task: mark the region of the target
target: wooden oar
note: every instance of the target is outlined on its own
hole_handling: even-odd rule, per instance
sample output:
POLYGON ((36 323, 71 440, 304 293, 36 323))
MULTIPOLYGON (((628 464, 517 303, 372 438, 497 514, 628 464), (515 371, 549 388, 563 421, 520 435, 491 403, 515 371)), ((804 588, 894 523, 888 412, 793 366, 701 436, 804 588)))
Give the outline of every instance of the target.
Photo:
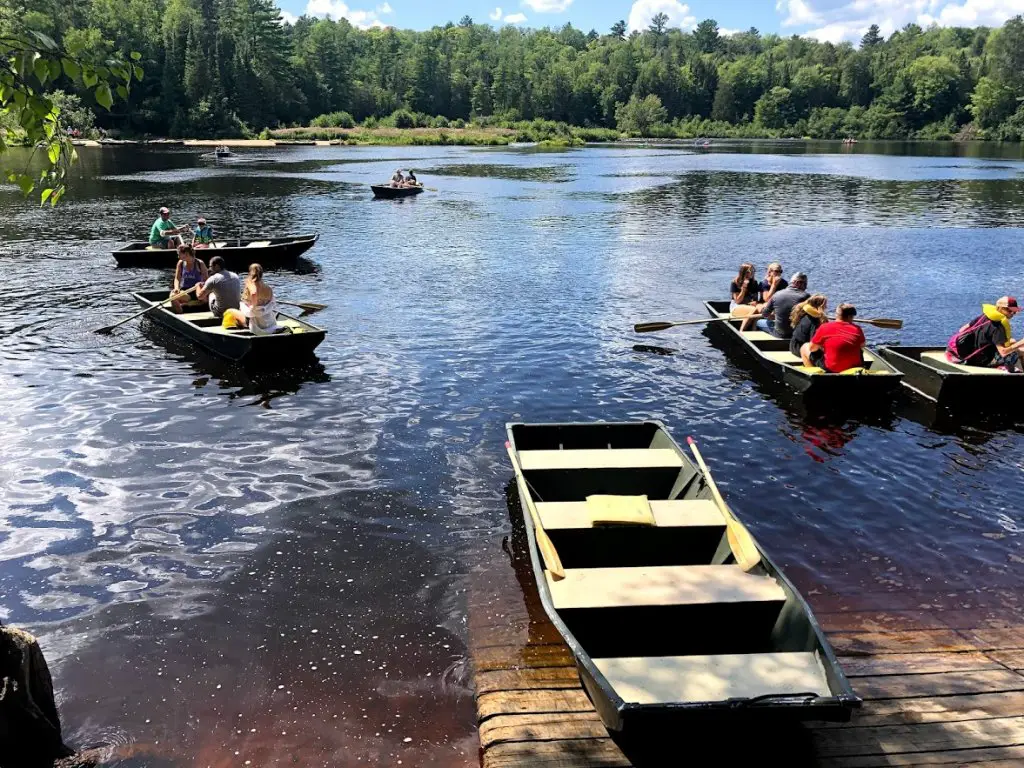
POLYGON ((96 329, 94 332, 101 334, 110 334, 114 329, 135 319, 153 310, 164 306, 175 299, 191 294, 199 287, 198 284, 183 292, 180 292, 159 303, 149 307, 131 316, 112 325, 96 329))
POLYGON ((311 314, 326 309, 328 305, 311 302, 292 302, 280 300, 276 300, 278 304, 295 307, 302 309, 304 313, 311 314))
POLYGON ((761 562, 761 556, 748 530, 735 517, 724 500, 693 438, 688 436, 687 441, 716 503, 723 515, 726 521, 728 541, 738 564, 745 571, 749 571, 761 562))
POLYGON ((731 316, 723 317, 710 317, 702 319, 669 322, 665 321, 652 322, 636 324, 633 329, 637 333, 650 333, 665 330, 678 326, 705 324, 710 322, 735 320, 740 321, 748 319, 761 319, 763 316, 759 314, 755 314, 744 317, 735 317, 731 316))
MULTIPOLYGON (((639 333, 649 333, 661 331, 678 326, 702 324, 718 321, 760 319, 763 315, 752 315, 744 317, 711 317, 704 319, 670 322, 665 321, 641 323, 634 326, 634 332, 639 333)), ((886 318, 864 319, 856 318, 855 322, 886 329, 899 330, 903 328, 904 323, 901 319, 886 318)))
POLYGON ((516 475, 519 493, 531 516, 535 531, 535 536, 546 568, 557 581, 565 578, 565 572, 557 552, 547 533, 544 529, 532 498, 516 454, 510 443, 507 440, 505 445, 516 475))

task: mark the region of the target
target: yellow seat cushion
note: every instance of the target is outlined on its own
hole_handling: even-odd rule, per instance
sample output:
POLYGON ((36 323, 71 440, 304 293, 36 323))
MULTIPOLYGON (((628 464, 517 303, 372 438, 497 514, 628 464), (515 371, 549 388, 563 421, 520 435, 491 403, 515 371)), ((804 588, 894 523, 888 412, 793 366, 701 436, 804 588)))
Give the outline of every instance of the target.
POLYGON ((653 526, 657 524, 647 496, 590 495, 586 499, 587 510, 594 526, 615 524, 630 525, 653 526))

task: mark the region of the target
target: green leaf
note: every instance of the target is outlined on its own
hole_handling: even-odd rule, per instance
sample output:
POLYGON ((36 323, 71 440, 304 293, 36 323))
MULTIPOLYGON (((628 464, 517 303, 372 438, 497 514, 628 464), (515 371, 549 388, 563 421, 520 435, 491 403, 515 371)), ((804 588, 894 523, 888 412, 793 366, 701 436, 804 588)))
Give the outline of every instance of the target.
POLYGON ((50 163, 55 165, 59 160, 61 152, 61 147, 59 143, 55 142, 50 145, 48 149, 48 158, 50 163))
POLYGON ((17 183, 23 194, 27 196, 31 192, 34 187, 34 182, 32 178, 23 174, 18 176, 17 183))
POLYGON ((96 73, 90 69, 84 69, 82 75, 83 82, 86 87, 92 88, 100 81, 96 73))
POLYGON ((144 71, 141 67, 136 65, 134 68, 134 75, 136 80, 142 80, 144 75, 144 71))
POLYGON ((80 78, 82 71, 77 62, 64 58, 62 61, 63 69, 66 76, 71 79, 76 81, 80 78))
POLYGON ((44 205, 54 192, 54 188, 47 188, 42 191, 41 196, 41 201, 40 205, 44 205))
POLYGON ((131 59, 134 61, 139 61, 142 59, 142 55, 140 52, 136 51, 132 51, 130 54, 131 59))
POLYGON ((113 103, 113 98, 110 87, 107 83, 103 82, 96 88, 94 93, 97 103, 105 108, 109 111, 113 103))
POLYGON ((41 57, 36 59, 33 66, 33 70, 36 78, 44 86, 50 77, 50 71, 48 61, 41 57))
POLYGON ((63 184, 58 186, 53 194, 50 199, 51 206, 56 206, 59 200, 63 197, 66 188, 63 184))
POLYGON ((129 96, 128 89, 122 85, 118 85, 116 89, 117 94, 123 99, 127 100, 129 96))
POLYGON ((29 33, 38 40, 43 46, 45 48, 52 51, 54 50, 58 50, 58 46, 55 41, 44 33, 33 30, 29 33))
POLYGON ((48 64, 50 79, 55 80, 61 76, 62 72, 61 62, 57 59, 53 58, 47 60, 48 64))

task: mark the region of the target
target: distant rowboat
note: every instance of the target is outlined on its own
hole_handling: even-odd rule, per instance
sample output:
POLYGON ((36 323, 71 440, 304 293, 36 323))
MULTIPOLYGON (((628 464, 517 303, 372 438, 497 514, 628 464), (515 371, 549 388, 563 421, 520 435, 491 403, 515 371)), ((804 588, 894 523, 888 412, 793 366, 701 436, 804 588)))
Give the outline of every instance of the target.
POLYGON ((423 186, 411 187, 393 187, 389 185, 371 185, 374 196, 379 199, 394 199, 414 196, 424 192, 423 186))

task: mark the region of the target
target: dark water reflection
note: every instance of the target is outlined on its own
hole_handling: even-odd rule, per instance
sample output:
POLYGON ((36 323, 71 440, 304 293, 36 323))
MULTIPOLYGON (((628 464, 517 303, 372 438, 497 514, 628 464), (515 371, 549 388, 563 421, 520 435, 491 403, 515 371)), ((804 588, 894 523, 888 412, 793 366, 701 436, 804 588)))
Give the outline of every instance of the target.
POLYGON ((74 743, 130 742, 145 765, 333 764, 473 765, 477 759, 466 668, 465 577, 474 563, 498 561, 508 524, 503 426, 507 420, 663 419, 678 438, 694 433, 739 511, 821 610, 982 610, 987 619, 1022 622, 1008 595, 1020 590, 1024 451, 1019 432, 1004 423, 936 425, 910 403, 884 414, 819 416, 729 358, 693 327, 641 339, 630 330, 638 320, 702 317, 704 298, 721 295, 740 260, 802 269, 834 300, 854 300, 865 314, 905 318, 903 333, 869 331, 872 342, 937 343, 999 294, 1024 294, 1019 271, 1024 162, 1007 159, 867 155, 861 147, 844 155, 601 148, 557 153, 442 148, 242 150, 243 162, 211 166, 194 150, 84 149, 75 189, 56 212, 24 204, 13 189, 0 187, 0 263, 4 277, 0 489, 0 617, 35 629, 55 667, 65 721, 74 743), (205 213, 223 234, 321 232, 309 269, 270 275, 280 296, 330 305, 313 320, 330 331, 314 366, 281 373, 240 369, 198 352, 147 323, 133 323, 104 338, 90 331, 136 309, 127 292, 167 286, 170 273, 114 268, 109 250, 144 233, 163 203, 183 221, 205 213), (374 203, 366 186, 402 166, 441 191, 397 204, 374 203))

